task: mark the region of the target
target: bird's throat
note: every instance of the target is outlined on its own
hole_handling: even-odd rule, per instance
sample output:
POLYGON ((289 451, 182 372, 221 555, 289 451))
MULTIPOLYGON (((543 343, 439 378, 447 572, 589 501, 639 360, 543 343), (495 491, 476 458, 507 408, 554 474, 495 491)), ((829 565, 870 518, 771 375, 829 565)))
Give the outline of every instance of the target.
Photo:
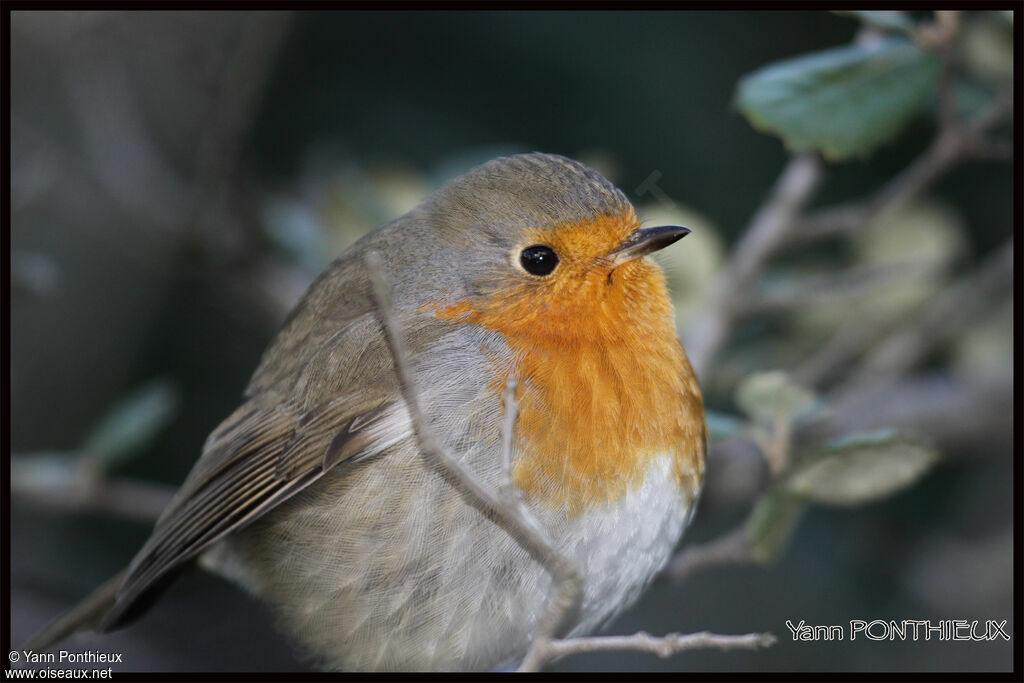
MULTIPOLYGON (((704 467, 705 427, 701 395, 696 379, 673 328, 671 306, 662 274, 656 266, 638 263, 627 280, 604 292, 584 314, 546 326, 519 309, 522 297, 510 297, 505 305, 491 301, 487 309, 467 303, 435 310, 438 317, 478 324, 501 332, 518 359, 513 370, 519 383, 520 415, 515 429, 520 454, 514 466, 513 481, 528 497, 555 506, 565 506, 571 516, 592 506, 612 503, 643 482, 658 457, 672 457, 674 477, 685 493, 692 496, 700 482, 704 467)), ((507 373, 496 372, 493 387, 500 394, 507 380, 507 373)))

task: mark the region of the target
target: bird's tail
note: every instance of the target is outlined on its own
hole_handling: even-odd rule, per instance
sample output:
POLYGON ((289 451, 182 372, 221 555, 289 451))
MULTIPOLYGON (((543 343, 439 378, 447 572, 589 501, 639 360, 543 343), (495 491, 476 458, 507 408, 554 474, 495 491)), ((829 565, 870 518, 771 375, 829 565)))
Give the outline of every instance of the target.
POLYGON ((55 646, 74 633, 96 628, 114 604, 117 591, 125 576, 125 571, 122 571, 103 584, 69 611, 51 622, 32 637, 22 648, 28 651, 43 652, 55 646))

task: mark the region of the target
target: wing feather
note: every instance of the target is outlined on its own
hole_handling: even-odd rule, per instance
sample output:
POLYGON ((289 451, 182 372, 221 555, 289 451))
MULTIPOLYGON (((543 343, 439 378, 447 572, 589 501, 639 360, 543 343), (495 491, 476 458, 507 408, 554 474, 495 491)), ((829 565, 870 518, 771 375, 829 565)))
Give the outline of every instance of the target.
POLYGON ((217 437, 209 442, 209 449, 158 522, 152 535, 131 564, 116 595, 115 604, 100 626, 101 631, 116 628, 134 615, 133 606, 149 592, 159 587, 163 579, 231 532, 238 530, 318 479, 332 467, 345 460, 380 450, 374 448, 375 429, 389 412, 385 404, 354 416, 347 414, 342 402, 334 402, 318 413, 302 419, 278 406, 268 409, 256 409, 247 403, 234 413, 218 431, 217 437))

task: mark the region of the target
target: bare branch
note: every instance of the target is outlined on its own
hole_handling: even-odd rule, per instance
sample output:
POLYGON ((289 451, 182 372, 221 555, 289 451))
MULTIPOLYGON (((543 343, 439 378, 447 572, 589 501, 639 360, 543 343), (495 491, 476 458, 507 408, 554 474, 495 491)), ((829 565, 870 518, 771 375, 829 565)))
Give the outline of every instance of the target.
POLYGON ((792 371, 793 379, 806 386, 820 386, 841 369, 845 368, 888 331, 895 323, 891 315, 881 315, 867 319, 851 318, 842 323, 829 339, 814 352, 800 362, 792 371))
POLYGON ((976 143, 968 150, 967 155, 970 159, 980 161, 987 161, 1008 162, 1013 160, 1014 156, 1014 149, 1013 142, 1009 140, 984 140, 976 143))
POLYGON ((675 633, 668 634, 662 637, 654 637, 642 631, 632 635, 579 638, 549 641, 546 646, 547 661, 554 661, 570 655, 594 652, 623 651, 647 652, 666 658, 687 650, 715 648, 722 650, 733 650, 737 649, 754 650, 771 646, 777 642, 776 637, 769 633, 751 633, 743 635, 723 635, 704 632, 683 635, 675 633))
POLYGON ((920 315, 884 340, 849 374, 849 379, 837 393, 843 394, 874 381, 885 379, 889 381, 904 374, 923 359, 930 350, 946 339, 952 331, 961 327, 974 316, 985 309, 985 303, 991 301, 995 292, 1013 277, 1013 239, 1011 238, 984 263, 973 272, 945 290, 928 305, 920 315))
POLYGON ((788 237, 793 221, 820 183, 823 173, 823 163, 815 153, 802 153, 791 158, 766 203, 760 208, 734 250, 732 258, 716 279, 707 307, 693 324, 686 346, 690 360, 698 376, 704 378, 714 358, 730 334, 738 310, 768 259, 788 237))
POLYGON ((512 460, 514 445, 514 431, 519 412, 519 404, 515 397, 517 385, 517 381, 514 375, 510 374, 507 380, 505 389, 502 396, 505 409, 505 414, 502 426, 502 440, 501 459, 503 474, 499 488, 499 492, 506 504, 516 511, 526 523, 532 525, 537 533, 546 536, 527 507, 519 489, 513 485, 512 470, 512 460))
POLYGON ((813 442, 851 432, 893 427, 927 435, 947 456, 978 457, 1000 452, 994 445, 1013 440, 1013 411, 1007 408, 1012 405, 1014 389, 1012 372, 1007 372, 987 379, 962 379, 940 375, 917 375, 893 382, 883 381, 865 385, 833 400, 833 408, 822 421, 808 424, 797 437, 803 442, 813 442))
POLYGON ((861 296, 875 289, 891 285, 896 281, 918 277, 932 273, 934 268, 928 263, 912 262, 877 264, 852 267, 838 274, 803 278, 800 283, 800 288, 792 291, 753 296, 737 305, 737 318, 759 315, 783 313, 812 306, 837 303, 861 296))
POLYGON ((10 485, 12 497, 51 510, 76 513, 96 512, 147 524, 153 524, 174 496, 175 489, 164 485, 124 478, 92 477, 87 469, 79 466, 81 458, 72 453, 58 463, 45 456, 12 456, 10 485))
POLYGON ((920 194, 960 161, 973 157, 990 147, 983 137, 1010 116, 1013 106, 1012 92, 1000 94, 986 111, 962 126, 944 129, 927 150, 873 196, 866 200, 820 210, 800 221, 792 231, 785 247, 793 247, 847 234, 866 225, 883 213, 902 206, 920 194))
POLYGON ((693 575, 710 567, 735 564, 746 564, 754 561, 750 548, 745 526, 741 526, 707 543, 688 547, 676 555, 659 577, 674 582, 681 582, 693 575))

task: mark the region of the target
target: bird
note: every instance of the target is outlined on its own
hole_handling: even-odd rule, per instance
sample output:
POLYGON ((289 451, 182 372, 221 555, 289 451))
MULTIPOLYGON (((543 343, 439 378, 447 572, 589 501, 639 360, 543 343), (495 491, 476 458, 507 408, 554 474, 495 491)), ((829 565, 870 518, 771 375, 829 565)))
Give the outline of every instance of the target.
POLYGON ((555 549, 572 563, 581 579, 582 597, 563 632, 570 637, 593 633, 634 602, 670 557, 697 505, 704 474, 707 434, 701 390, 675 330, 672 305, 663 271, 649 256, 691 232, 683 226, 644 227, 627 197, 597 171, 564 156, 535 152, 495 158, 445 183, 409 212, 367 234, 334 260, 307 290, 262 356, 239 405, 208 437, 197 462, 128 567, 35 637, 30 649, 42 650, 78 630, 114 631, 141 617, 182 570, 194 564, 231 580, 269 606, 279 627, 311 665, 330 670, 491 670, 515 665, 527 652, 551 595, 552 577, 542 563, 421 451, 372 288, 368 254, 390 288, 393 318, 402 336, 424 423, 439 443, 486 488, 510 484, 555 549), (514 381, 519 413, 514 425, 511 464, 501 465, 503 393, 514 381))

